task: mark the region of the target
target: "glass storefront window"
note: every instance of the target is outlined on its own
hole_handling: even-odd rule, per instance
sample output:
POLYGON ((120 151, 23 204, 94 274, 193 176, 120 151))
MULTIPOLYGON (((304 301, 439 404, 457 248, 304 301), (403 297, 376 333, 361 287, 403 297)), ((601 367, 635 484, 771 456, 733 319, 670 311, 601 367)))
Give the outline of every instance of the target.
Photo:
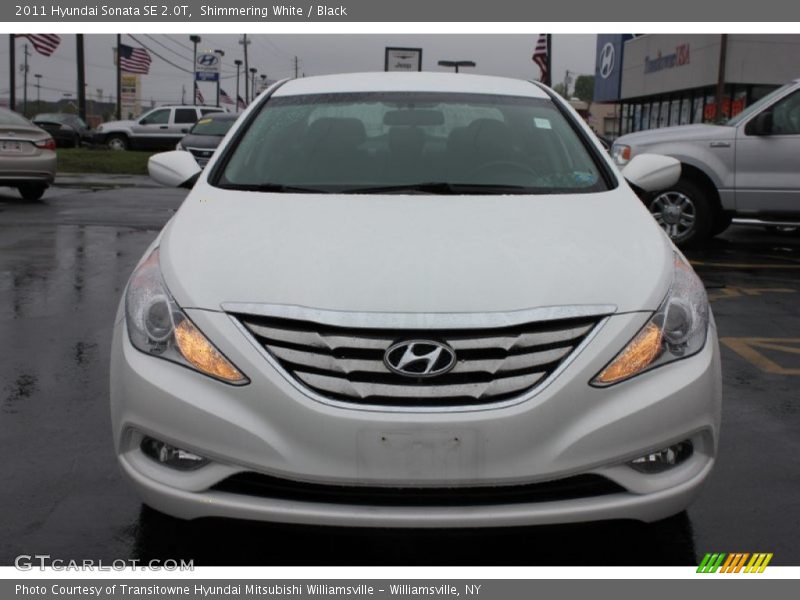
POLYGON ((680 99, 673 99, 670 104, 670 116, 669 125, 672 126, 678 125, 679 121, 680 103, 680 99))
POLYGON ((634 108, 634 122, 633 131, 637 131, 641 130, 641 122, 642 108, 641 104, 637 103, 634 108))
POLYGON ((641 107, 641 129, 646 130, 650 128, 650 102, 644 103, 641 107))
POLYGON ((665 100, 661 102, 658 123, 658 127, 666 127, 669 122, 669 101, 665 100))
POLYGON ((658 102, 654 102, 651 104, 650 123, 650 129, 654 129, 658 127, 659 109, 660 106, 658 102))
POLYGON ((691 102, 688 96, 681 100, 679 124, 682 125, 688 124, 690 122, 691 114, 691 102))

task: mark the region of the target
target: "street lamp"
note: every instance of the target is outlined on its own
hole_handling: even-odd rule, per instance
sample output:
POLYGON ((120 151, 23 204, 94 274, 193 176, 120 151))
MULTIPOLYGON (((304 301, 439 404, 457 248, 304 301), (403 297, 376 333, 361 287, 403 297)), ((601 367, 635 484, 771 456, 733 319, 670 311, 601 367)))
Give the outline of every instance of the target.
POLYGON ((41 81, 42 75, 40 74, 34 74, 35 79, 36 77, 37 97, 37 112, 41 112, 40 99, 41 81))
POLYGON ((235 99, 236 105, 236 110, 238 113, 239 107, 239 100, 240 94, 239 96, 240 80, 240 68, 243 63, 243 61, 237 58, 234 62, 236 66, 236 95, 235 99))
POLYGON ((251 87, 252 98, 254 99, 256 95, 255 88, 255 75, 257 71, 257 68, 253 67, 252 66, 249 70, 251 74, 250 89, 251 87))
POLYGON ((219 71, 217 75, 216 103, 216 107, 220 107, 220 84, 222 72, 222 58, 225 54, 223 50, 219 49, 215 49, 214 52, 219 58, 219 71))
POLYGON ((197 105, 197 81, 196 77, 197 61, 197 46, 201 41, 201 37, 197 35, 190 35, 190 40, 193 44, 193 68, 192 72, 193 78, 193 105, 197 105))
POLYGON ((447 60, 442 60, 438 61, 438 66, 451 67, 455 69, 455 73, 459 73, 459 67, 475 67, 476 65, 475 61, 461 60, 457 61, 447 60))
POLYGON ((267 86, 267 74, 262 74, 260 75, 261 81, 261 90, 263 91, 267 86))

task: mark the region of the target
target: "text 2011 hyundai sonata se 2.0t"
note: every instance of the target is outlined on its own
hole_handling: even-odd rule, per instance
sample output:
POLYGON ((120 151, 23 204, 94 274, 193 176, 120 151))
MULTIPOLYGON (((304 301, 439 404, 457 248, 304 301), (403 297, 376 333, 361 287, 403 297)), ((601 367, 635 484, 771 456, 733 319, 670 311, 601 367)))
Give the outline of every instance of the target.
POLYGON ((161 183, 194 187, 133 272, 119 310, 112 351, 111 396, 114 439, 122 470, 147 505, 180 518, 217 516, 299 523, 382 527, 503 526, 623 518, 653 521, 681 511, 692 501, 715 463, 722 393, 717 338, 703 285, 624 180, 648 192, 673 184, 680 172, 677 160, 653 155, 636 156, 620 173, 586 126, 561 98, 537 83, 468 75, 387 73, 328 76, 285 81, 272 86, 238 120, 203 173, 189 153, 171 152, 151 157, 150 172, 161 183))

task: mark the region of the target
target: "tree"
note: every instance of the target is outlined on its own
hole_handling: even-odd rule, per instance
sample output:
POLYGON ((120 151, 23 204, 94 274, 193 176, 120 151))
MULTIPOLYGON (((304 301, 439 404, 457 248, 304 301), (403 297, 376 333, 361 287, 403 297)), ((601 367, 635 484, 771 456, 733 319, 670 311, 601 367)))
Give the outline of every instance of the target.
POLYGON ((563 82, 560 82, 555 84, 552 88, 554 92, 565 98, 566 98, 565 88, 563 82))
POLYGON ((590 102, 593 100, 595 79, 593 75, 580 75, 576 78, 573 95, 586 102, 590 102))

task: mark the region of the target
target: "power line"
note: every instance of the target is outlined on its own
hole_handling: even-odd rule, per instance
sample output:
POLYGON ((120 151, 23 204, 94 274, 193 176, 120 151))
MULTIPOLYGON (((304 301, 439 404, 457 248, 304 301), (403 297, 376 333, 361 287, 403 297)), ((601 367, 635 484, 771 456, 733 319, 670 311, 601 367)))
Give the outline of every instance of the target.
POLYGON ((163 43, 158 40, 153 36, 148 34, 143 35, 157 44, 162 47, 183 59, 191 62, 192 59, 167 46, 163 43))

